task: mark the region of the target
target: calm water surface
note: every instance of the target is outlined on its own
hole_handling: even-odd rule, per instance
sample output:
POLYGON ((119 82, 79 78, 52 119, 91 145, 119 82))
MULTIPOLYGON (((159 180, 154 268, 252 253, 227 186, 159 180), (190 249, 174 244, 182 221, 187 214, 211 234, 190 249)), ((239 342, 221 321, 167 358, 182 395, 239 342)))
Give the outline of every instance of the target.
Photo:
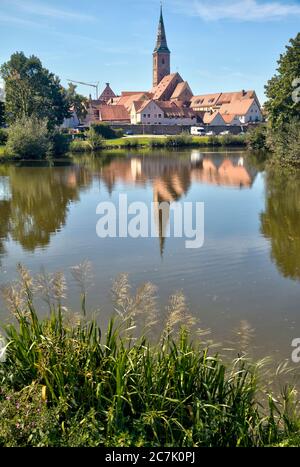
MULTIPOLYGON (((187 297, 190 308, 204 326, 212 328, 214 338, 224 342, 232 337, 232 331, 245 321, 255 330, 253 346, 260 354, 270 353, 281 358, 290 358, 292 339, 300 336, 300 179, 284 179, 278 174, 268 175, 243 153, 236 152, 218 153, 201 152, 193 150, 177 153, 157 152, 152 154, 126 153, 118 156, 104 155, 100 158, 80 158, 51 167, 39 164, 27 164, 0 166, 0 283, 7 283, 16 277, 16 263, 21 262, 36 274, 43 266, 48 271, 65 270, 69 288, 68 305, 78 309, 79 294, 69 268, 85 260, 92 261, 94 277, 89 293, 89 310, 101 308, 100 318, 104 323, 112 314, 109 291, 113 280, 119 272, 128 272, 134 287, 148 280, 159 286, 159 298, 162 308, 172 292, 181 288, 187 297), (99 202, 111 200, 117 202, 119 193, 127 193, 129 201, 145 201, 149 206, 153 199, 170 203, 178 201, 201 201, 205 203, 205 244, 200 250, 187 250, 183 239, 166 238, 138 239, 99 239, 96 235, 96 208, 99 202)), ((8 320, 8 314, 1 306, 0 317, 1 322, 8 320)))

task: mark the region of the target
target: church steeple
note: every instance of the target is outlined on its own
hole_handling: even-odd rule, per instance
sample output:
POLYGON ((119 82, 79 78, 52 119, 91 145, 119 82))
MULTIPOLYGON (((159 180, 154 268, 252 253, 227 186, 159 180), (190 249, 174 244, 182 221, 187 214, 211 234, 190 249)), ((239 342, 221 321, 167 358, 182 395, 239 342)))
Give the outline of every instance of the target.
POLYGON ((158 52, 165 52, 170 53, 167 43, 165 28, 164 24, 163 13, 162 5, 161 3, 160 17, 159 21, 157 39, 156 46, 153 53, 158 52))
POLYGON ((154 50, 153 57, 153 87, 156 87, 160 82, 166 75, 170 74, 170 51, 168 47, 164 23, 162 6, 161 4, 160 15, 157 37, 156 46, 154 50))

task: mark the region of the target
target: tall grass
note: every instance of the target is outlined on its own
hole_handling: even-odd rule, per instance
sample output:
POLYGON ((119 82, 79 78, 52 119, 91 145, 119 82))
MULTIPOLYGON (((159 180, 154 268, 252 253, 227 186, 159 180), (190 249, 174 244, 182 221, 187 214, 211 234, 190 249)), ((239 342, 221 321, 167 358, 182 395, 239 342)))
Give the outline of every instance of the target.
MULTIPOLYGON (((278 443, 298 433, 299 421, 292 390, 286 389, 280 401, 267 394, 263 407, 259 375, 262 363, 255 364, 242 357, 235 358, 228 366, 224 364, 220 356, 212 354, 201 342, 191 341, 188 329, 196 324, 186 307, 183 295, 179 293, 172 296, 166 311, 166 327, 154 344, 149 334, 157 320, 156 288, 151 284, 146 284, 133 293, 126 275, 122 275, 113 287, 113 303, 116 315, 103 332, 95 320, 90 321, 66 311, 62 304, 65 291, 63 275, 49 275, 33 279, 25 269, 20 267, 21 282, 4 290, 6 299, 17 322, 6 327, 6 361, 0 365, 1 390, 0 395, 0 446, 173 446, 180 447, 203 446, 260 446, 278 443), (39 319, 34 303, 35 293, 46 283, 45 300, 49 307, 49 316, 45 319, 39 319), (138 335, 136 329, 141 317, 143 331, 138 335)), ((75 268, 74 275, 81 283, 82 314, 86 314, 86 273, 83 278, 75 268)))

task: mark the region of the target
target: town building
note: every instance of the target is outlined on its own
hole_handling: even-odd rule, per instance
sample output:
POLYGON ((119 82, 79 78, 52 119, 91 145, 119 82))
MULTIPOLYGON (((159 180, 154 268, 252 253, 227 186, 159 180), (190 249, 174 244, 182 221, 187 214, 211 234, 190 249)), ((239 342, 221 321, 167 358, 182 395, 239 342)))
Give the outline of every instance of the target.
POLYGON ((153 54, 153 81, 151 90, 135 91, 123 91, 120 96, 116 96, 108 82, 98 100, 90 100, 87 118, 85 124, 89 125, 94 122, 102 122, 118 124, 145 125, 174 125, 189 126, 197 123, 209 126, 240 126, 263 121, 262 109, 255 92, 242 90, 237 92, 200 95, 194 96, 188 82, 184 80, 178 72, 171 73, 171 52, 168 46, 162 8, 161 6, 156 42, 153 54))
POLYGON ((213 122, 219 120, 221 115, 226 125, 238 125, 264 121, 263 118, 261 107, 255 91, 247 91, 243 90, 239 92, 223 93, 210 94, 194 96, 191 100, 191 108, 197 112, 204 112, 203 116, 204 123, 210 124, 210 120, 213 122))

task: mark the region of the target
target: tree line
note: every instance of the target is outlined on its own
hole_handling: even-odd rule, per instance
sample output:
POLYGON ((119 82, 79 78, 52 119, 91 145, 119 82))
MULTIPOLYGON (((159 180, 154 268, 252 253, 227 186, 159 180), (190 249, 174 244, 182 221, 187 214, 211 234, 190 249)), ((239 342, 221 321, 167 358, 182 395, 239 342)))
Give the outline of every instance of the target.
POLYGON ((87 99, 76 92, 76 86, 70 83, 67 89, 62 86, 59 78, 43 66, 41 60, 35 56, 26 57, 23 52, 16 52, 11 56, 9 61, 3 64, 0 69, 0 73, 5 85, 5 105, 2 101, 0 111, 0 121, 6 121, 8 125, 13 124, 18 120, 25 118, 30 118, 34 117, 40 120, 46 120, 50 130, 61 125, 66 118, 70 118, 73 110, 75 111, 79 119, 86 116, 87 99))

